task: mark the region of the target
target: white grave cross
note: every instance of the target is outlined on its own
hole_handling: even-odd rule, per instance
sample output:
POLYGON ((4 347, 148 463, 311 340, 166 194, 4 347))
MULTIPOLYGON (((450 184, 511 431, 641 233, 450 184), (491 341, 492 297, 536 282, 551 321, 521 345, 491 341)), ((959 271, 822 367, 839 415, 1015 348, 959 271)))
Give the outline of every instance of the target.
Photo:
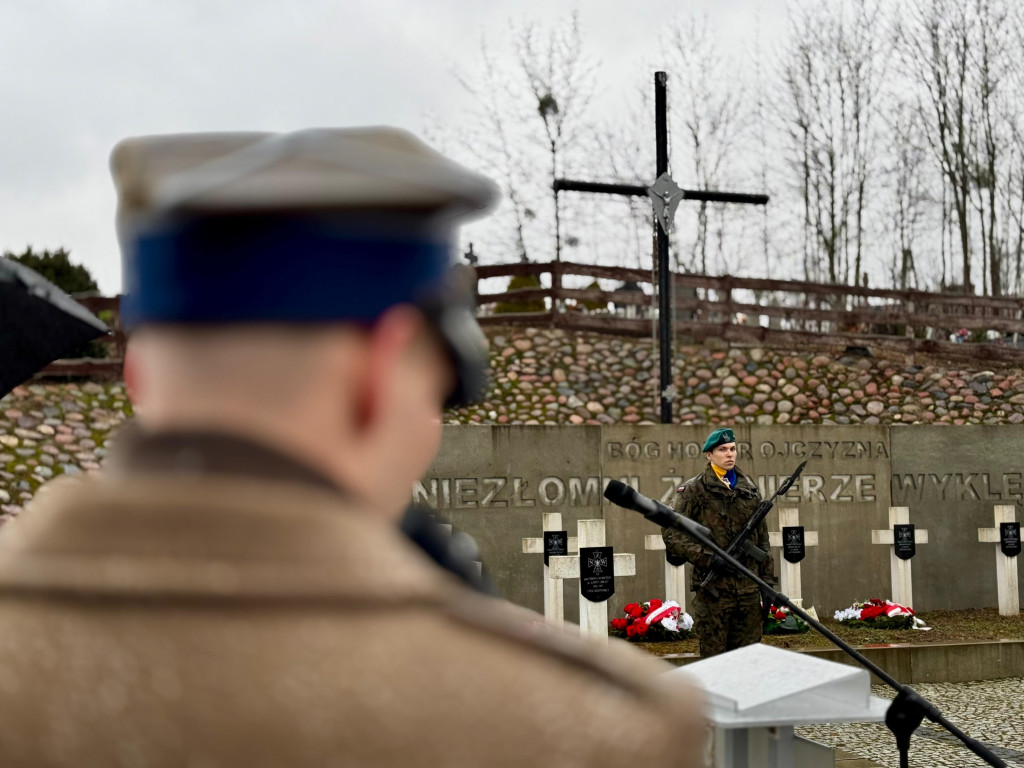
MULTIPOLYGON (((780 565, 780 590, 800 607, 803 607, 802 596, 801 562, 793 563, 785 559, 783 550, 778 561, 780 565)), ((787 527, 799 527, 799 511, 795 508, 779 508, 779 524, 780 530, 769 532, 770 547, 783 548, 783 529, 787 527)), ((818 531, 804 531, 804 547, 818 546, 818 531)))
MULTIPOLYGON (((563 580, 550 576, 550 565, 544 564, 544 611, 545 619, 550 623, 557 625, 564 623, 564 597, 563 580)), ((542 514, 542 532, 562 531, 562 514, 553 512, 542 514)), ((522 539, 522 553, 527 554, 544 554, 544 537, 531 537, 522 539)), ((567 548, 569 553, 578 553, 578 537, 568 537, 568 543, 567 548)))
MULTIPOLYGON (((893 526, 910 524, 909 507, 889 507, 889 528, 884 530, 871 530, 872 544, 882 544, 891 546, 890 558, 892 589, 892 600, 901 605, 911 608, 913 607, 911 559, 901 559, 896 554, 893 526)), ((928 544, 928 529, 915 529, 915 544, 928 544)))
MULTIPOLYGON (((686 584, 686 564, 676 566, 671 564, 666 558, 664 567, 665 571, 665 601, 674 601, 679 604, 681 612, 686 612, 687 589, 686 584)), ((645 536, 645 549, 651 551, 665 551, 666 547, 663 537, 659 534, 650 534, 645 536)))
MULTIPOLYGON (((998 545, 995 552, 996 559, 997 585, 999 611, 1000 615, 1008 616, 1020 614, 1017 557, 1011 557, 1004 554, 998 545)), ((1011 505, 997 505, 994 509, 994 518, 995 524, 993 528, 978 528, 978 537, 980 542, 1000 544, 1000 523, 1015 523, 1015 507, 1011 505)))
MULTIPOLYGON (((581 634, 602 638, 607 641, 609 624, 607 608, 607 601, 592 602, 581 595, 579 599, 580 625, 581 634)), ((579 549, 605 546, 605 521, 601 519, 578 520, 578 543, 579 549)), ((580 555, 549 557, 549 575, 556 579, 580 579, 580 555)), ((615 553, 613 566, 615 577, 634 576, 636 572, 635 555, 615 553)))

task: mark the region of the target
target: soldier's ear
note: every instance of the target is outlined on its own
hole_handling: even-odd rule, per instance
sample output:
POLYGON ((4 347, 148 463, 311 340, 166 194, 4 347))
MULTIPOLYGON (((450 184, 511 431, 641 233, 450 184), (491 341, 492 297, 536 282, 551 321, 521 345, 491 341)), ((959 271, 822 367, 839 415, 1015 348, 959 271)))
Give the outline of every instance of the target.
POLYGON ((381 315, 367 332, 363 349, 365 356, 360 367, 361 373, 357 412, 357 423, 360 428, 372 427, 383 417, 390 406, 389 397, 396 387, 396 381, 401 373, 401 361, 406 349, 411 345, 415 334, 415 325, 411 317, 412 309, 404 306, 390 309, 381 315))
POLYGON ((143 354, 139 347, 139 343, 132 336, 125 347, 122 369, 122 375, 125 386, 125 391, 134 411, 137 413, 143 410, 142 402, 146 393, 146 381, 144 375, 144 361, 140 360, 143 354))
POLYGON ((122 369, 122 374, 126 392, 129 402, 136 408, 138 404, 137 399, 139 391, 139 382, 138 369, 135 360, 135 355, 132 346, 128 346, 125 351, 122 369))

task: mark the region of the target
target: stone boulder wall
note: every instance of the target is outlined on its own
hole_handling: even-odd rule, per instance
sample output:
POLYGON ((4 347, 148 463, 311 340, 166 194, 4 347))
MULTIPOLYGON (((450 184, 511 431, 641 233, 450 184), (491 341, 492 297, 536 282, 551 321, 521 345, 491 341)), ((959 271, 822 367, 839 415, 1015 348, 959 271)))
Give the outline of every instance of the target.
POLYGON ((0 522, 18 514, 42 484, 61 474, 73 474, 98 469, 107 452, 107 443, 115 428, 130 416, 131 409, 122 384, 88 382, 65 384, 35 384, 19 387, 0 400, 0 522))
MULTIPOLYGON (((973 424, 1018 424, 1024 421, 1024 371, 1018 368, 966 370, 926 360, 911 366, 895 360, 793 353, 757 348, 720 348, 691 345, 677 347, 673 370, 676 393, 674 412, 677 422, 693 424, 883 424, 908 423, 973 424)), ((658 423, 659 371, 656 344, 649 338, 639 339, 548 329, 506 327, 488 329, 491 346, 492 382, 483 404, 447 412, 446 423, 563 424, 658 423)))

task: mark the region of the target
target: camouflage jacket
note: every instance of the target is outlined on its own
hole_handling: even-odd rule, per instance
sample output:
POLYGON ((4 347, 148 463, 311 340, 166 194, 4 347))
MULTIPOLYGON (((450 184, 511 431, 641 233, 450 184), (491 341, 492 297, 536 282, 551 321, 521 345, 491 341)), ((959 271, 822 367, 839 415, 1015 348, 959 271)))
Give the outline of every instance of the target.
MULTIPOLYGON (((676 511, 708 528, 715 542, 725 549, 743 527, 761 500, 757 487, 749 477, 736 467, 737 485, 731 490, 717 476, 709 462, 702 474, 687 482, 678 492, 674 506, 676 511)), ((693 564, 690 580, 692 589, 701 583, 710 570, 712 553, 682 533, 673 529, 663 528, 662 533, 668 554, 677 558, 683 558, 693 564)), ((742 594, 756 592, 758 587, 747 579, 736 576, 719 576, 714 583, 720 593, 742 594)), ((745 554, 738 558, 763 579, 774 585, 774 565, 771 556, 761 564, 745 554)), ((763 520, 752 538, 758 547, 770 553, 767 525, 763 520)))

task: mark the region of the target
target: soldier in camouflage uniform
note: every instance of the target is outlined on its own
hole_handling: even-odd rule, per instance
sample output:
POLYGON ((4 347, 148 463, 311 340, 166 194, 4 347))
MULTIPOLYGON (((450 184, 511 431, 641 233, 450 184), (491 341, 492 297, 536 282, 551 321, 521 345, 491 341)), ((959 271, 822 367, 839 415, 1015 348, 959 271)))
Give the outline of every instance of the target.
MULTIPOLYGON (((760 641, 762 630, 760 596, 758 588, 753 582, 734 573, 721 559, 676 529, 663 528, 662 532, 669 557, 677 562, 685 560, 693 564, 691 575, 691 590, 695 589, 711 571, 719 573, 708 589, 696 592, 694 604, 695 630, 698 636, 701 656, 705 658, 760 641)), ((708 528, 716 542, 725 549, 751 516, 761 499, 755 483, 735 466, 737 451, 734 433, 729 429, 718 429, 709 435, 703 447, 708 463, 703 473, 686 482, 679 490, 675 504, 676 511, 708 528)), ((769 583, 774 583, 774 566, 770 555, 762 564, 747 555, 737 555, 738 559, 769 583)), ((767 526, 762 521, 753 538, 753 544, 770 553, 767 526)))

